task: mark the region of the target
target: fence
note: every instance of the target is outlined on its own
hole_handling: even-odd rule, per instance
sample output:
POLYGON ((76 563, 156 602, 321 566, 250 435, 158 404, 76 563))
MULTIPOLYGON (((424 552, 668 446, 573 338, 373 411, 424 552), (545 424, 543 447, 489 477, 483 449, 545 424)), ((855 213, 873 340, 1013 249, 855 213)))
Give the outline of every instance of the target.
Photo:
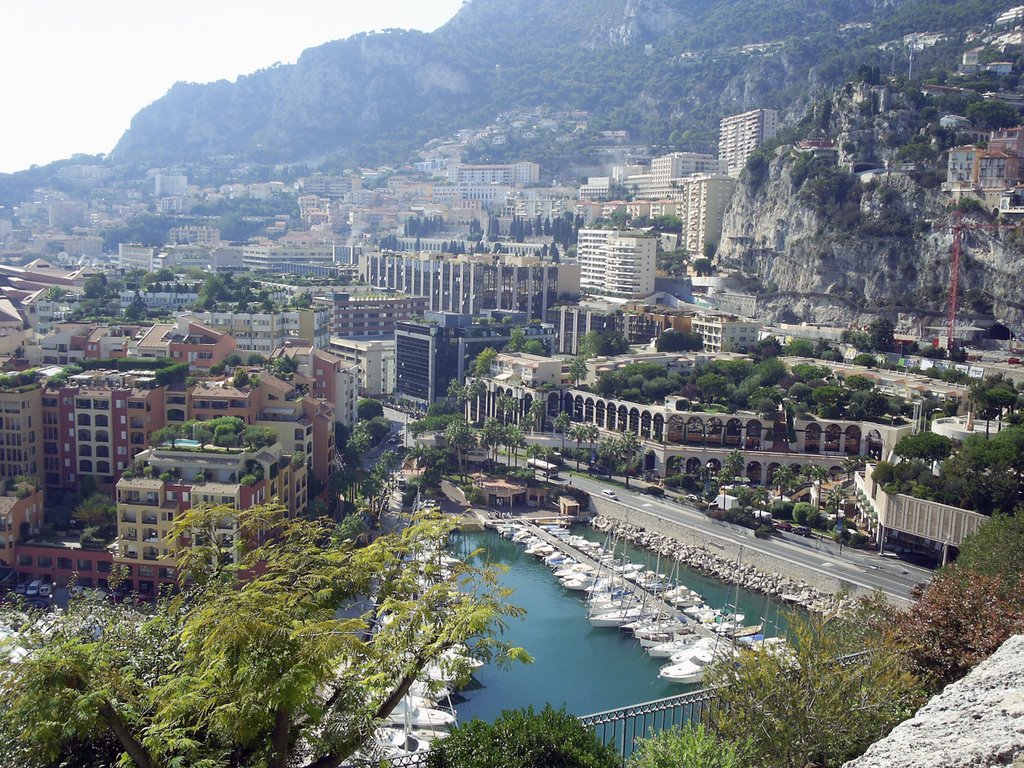
MULTIPOLYGON (((593 730, 600 743, 613 746, 619 754, 624 764, 633 751, 636 741, 668 728, 677 728, 689 723, 697 724, 714 705, 717 699, 714 689, 701 689, 692 692, 580 717, 581 724, 593 730)), ((386 759, 370 759, 346 762, 345 768, 413 768, 426 765, 427 753, 415 753, 386 759)))
POLYGON ((692 692, 580 717, 580 721, 587 727, 592 729, 600 743, 614 746, 624 763, 632 753, 637 741, 663 730, 701 722, 704 717, 715 705, 717 698, 715 689, 700 689, 692 692))

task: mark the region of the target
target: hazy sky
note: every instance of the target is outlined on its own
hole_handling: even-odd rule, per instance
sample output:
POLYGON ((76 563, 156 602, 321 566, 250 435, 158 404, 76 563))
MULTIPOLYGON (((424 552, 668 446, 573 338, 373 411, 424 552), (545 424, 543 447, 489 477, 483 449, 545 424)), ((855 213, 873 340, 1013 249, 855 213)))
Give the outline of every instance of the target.
POLYGON ((158 3, 151 0, 0 0, 0 70, 4 75, 0 93, 0 172, 10 172, 80 153, 110 152, 138 110, 161 96, 177 81, 206 82, 246 74, 278 62, 293 63, 303 49, 363 31, 399 27, 431 31, 449 20, 462 4, 462 0, 191 0, 158 3))

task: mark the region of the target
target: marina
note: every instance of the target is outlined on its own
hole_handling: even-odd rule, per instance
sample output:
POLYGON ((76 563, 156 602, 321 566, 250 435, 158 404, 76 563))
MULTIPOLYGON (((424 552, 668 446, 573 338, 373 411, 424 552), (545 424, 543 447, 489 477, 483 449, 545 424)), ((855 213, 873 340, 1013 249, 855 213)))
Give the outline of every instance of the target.
MULTIPOLYGON (((661 679, 658 671, 672 661, 665 655, 655 659, 633 634, 615 627, 592 626, 585 590, 566 588, 555 574, 569 566, 556 562, 545 564, 544 557, 562 556, 593 570, 609 568, 607 555, 601 560, 602 547, 607 548, 604 535, 585 526, 574 526, 570 534, 592 543, 588 546, 547 529, 539 540, 553 551, 543 557, 528 554, 525 547, 492 531, 459 533, 452 541, 453 550, 461 557, 475 551, 478 563, 486 561, 506 568, 498 580, 515 591, 510 600, 528 611, 525 619, 510 626, 502 639, 526 649, 534 658, 533 664, 502 668, 488 665, 474 673, 475 683, 462 692, 455 706, 461 722, 476 717, 490 721, 505 709, 533 706, 536 710, 548 703, 579 715, 675 695, 700 686, 661 679)), ((672 580, 700 594, 707 606, 725 607, 750 617, 748 624, 768 623, 771 635, 785 631, 785 617, 778 616, 778 606, 764 597, 663 561, 661 571, 675 571, 672 580)), ((656 566, 650 554, 621 542, 616 549, 620 567, 631 562, 644 571, 656 566)), ((631 586, 640 603, 665 616, 678 616, 683 612, 651 591, 631 586)), ((687 623, 695 639, 716 645, 719 636, 708 627, 691 619, 687 623)), ((723 648, 730 642, 722 637, 723 648)))

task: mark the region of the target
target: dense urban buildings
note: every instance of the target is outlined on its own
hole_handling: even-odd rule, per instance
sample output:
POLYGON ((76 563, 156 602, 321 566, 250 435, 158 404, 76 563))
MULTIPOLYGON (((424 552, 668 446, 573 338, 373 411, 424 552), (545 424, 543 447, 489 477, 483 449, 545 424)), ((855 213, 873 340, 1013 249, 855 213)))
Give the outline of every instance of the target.
POLYGON ((756 150, 758 146, 776 135, 779 127, 778 112, 773 109, 756 109, 723 118, 720 124, 719 143, 719 158, 724 161, 728 173, 733 176, 738 176, 750 155, 756 150))
POLYGON ((644 297, 654 292, 656 248, 656 239, 641 232, 588 229, 581 229, 579 233, 577 256, 580 264, 580 290, 587 294, 630 299, 644 297))

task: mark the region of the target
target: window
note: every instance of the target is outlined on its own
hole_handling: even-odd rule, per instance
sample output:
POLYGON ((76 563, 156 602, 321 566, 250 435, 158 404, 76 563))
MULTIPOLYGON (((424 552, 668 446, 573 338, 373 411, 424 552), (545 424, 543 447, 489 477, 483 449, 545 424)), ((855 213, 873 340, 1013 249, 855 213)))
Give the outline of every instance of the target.
POLYGON ((93 469, 92 461, 88 460, 81 460, 79 463, 79 471, 85 473, 92 473, 93 469))
POLYGON ((92 423, 90 415, 86 414, 78 414, 77 421, 78 425, 83 426, 91 426, 92 423))
POLYGON ((101 426, 105 427, 109 425, 109 420, 108 416, 101 414, 95 415, 94 425, 98 427, 101 426))

